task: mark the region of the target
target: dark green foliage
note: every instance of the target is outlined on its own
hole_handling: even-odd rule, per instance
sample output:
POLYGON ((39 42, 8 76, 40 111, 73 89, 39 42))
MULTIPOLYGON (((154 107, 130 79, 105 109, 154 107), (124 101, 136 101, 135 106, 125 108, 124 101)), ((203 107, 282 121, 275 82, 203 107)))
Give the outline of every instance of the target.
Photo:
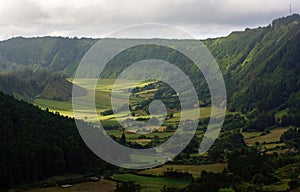
POLYGON ((196 181, 186 188, 186 191, 191 192, 219 192, 217 191, 221 188, 226 188, 230 186, 231 182, 231 175, 229 175, 225 172, 220 173, 216 173, 203 171, 201 173, 201 177, 198 179, 196 181))
MULTIPOLYGON (((42 98, 56 100, 65 101, 70 99, 72 95, 72 83, 68 82, 65 77, 59 74, 55 73, 49 74, 51 73, 41 70, 33 71, 27 68, 17 72, 0 73, 0 90, 9 95, 13 95, 19 99, 28 100, 30 101, 37 97, 42 98)), ((86 94, 86 91, 83 89, 80 90, 82 95, 86 94)))
POLYGON ((194 136, 187 146, 183 151, 184 153, 189 154, 195 153, 199 152, 199 143, 200 143, 197 138, 197 136, 194 136))
POLYGON ((18 184, 23 184, 46 178, 50 176, 66 173, 83 173, 89 168, 98 166, 104 168, 104 163, 90 152, 81 139, 77 131, 75 123, 73 119, 42 111, 36 107, 21 101, 18 101, 9 96, 0 93, 0 146, 0 181, 0 188, 7 187, 18 184))
POLYGON ((291 129, 290 129, 282 135, 280 139, 281 141, 286 143, 292 147, 294 147, 298 149, 300 149, 300 128, 293 128, 291 129))
POLYGON ((300 183, 298 179, 292 179, 292 180, 288 182, 290 183, 288 183, 291 190, 294 189, 299 188, 300 187, 300 183))
POLYGON ((279 179, 273 176, 274 168, 275 168, 273 164, 272 157, 272 156, 265 155, 255 149, 251 148, 244 148, 242 149, 236 150, 231 153, 228 160, 228 170, 236 175, 239 175, 243 180, 248 181, 252 181, 253 183, 257 183, 270 184, 275 182, 279 179))
POLYGON ((162 192, 184 192, 185 190, 184 189, 180 189, 172 186, 173 187, 169 187, 165 186, 159 191, 162 192))
POLYGON ((73 75, 81 59, 89 48, 93 45, 96 41, 92 39, 80 39, 74 38, 74 39, 58 37, 29 38, 29 39, 20 37, 7 40, 0 43, 0 69, 10 70, 21 69, 25 67, 29 67, 32 69, 47 69, 48 71, 55 72, 62 71, 69 76, 73 75))
POLYGON ((209 150, 208 152, 208 156, 211 160, 216 161, 221 161, 227 158, 228 152, 238 149, 241 149, 246 147, 246 145, 243 137, 239 131, 233 131, 229 132, 226 132, 222 133, 213 145, 209 150))
POLYGON ((193 176, 187 172, 180 172, 177 170, 174 171, 173 169, 168 169, 168 170, 164 172, 164 177, 171 178, 179 178, 189 180, 193 180, 193 176))
POLYGON ((262 132, 266 130, 265 129, 274 125, 275 123, 274 114, 272 113, 266 113, 265 111, 261 111, 261 112, 255 110, 250 113, 249 114, 249 119, 250 119, 245 125, 243 129, 243 131, 249 132, 256 131, 262 132))
POLYGON ((225 131, 231 130, 244 128, 247 123, 247 121, 241 114, 237 113, 238 114, 226 114, 223 125, 222 130, 225 131))
POLYGON ((102 116, 105 116, 114 114, 113 110, 111 109, 107 110, 106 110, 100 113, 102 116))
POLYGON ((141 190, 141 186, 137 184, 134 183, 134 181, 130 181, 126 182, 118 183, 117 188, 116 187, 115 192, 139 192, 141 190))
MULTIPOLYGON (((275 26, 258 29, 262 31, 263 35, 261 39, 255 42, 255 46, 250 51, 246 58, 240 62, 237 66, 227 73, 233 78, 227 82, 230 96, 229 99, 232 107, 236 110, 246 112, 256 108, 260 111, 267 111, 278 107, 286 102, 290 94, 295 93, 299 90, 299 69, 300 57, 298 53, 300 46, 300 32, 299 15, 295 16, 291 16, 284 19, 285 25, 278 24, 275 26)), ((250 32, 243 32, 246 34, 250 32)), ((241 38, 242 34, 238 37, 241 38)))

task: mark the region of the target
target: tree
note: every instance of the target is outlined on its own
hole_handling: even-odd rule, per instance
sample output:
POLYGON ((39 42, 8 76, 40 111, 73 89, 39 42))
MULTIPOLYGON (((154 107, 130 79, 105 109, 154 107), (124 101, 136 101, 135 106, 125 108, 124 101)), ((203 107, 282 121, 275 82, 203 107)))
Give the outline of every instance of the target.
POLYGON ((127 181, 129 182, 124 182, 118 183, 116 188, 115 191, 116 192, 140 192, 141 188, 142 187, 138 184, 135 184, 134 181, 127 181))
POLYGON ((300 183, 298 179, 293 179, 287 184, 289 184, 290 190, 296 189, 296 188, 300 187, 300 183))

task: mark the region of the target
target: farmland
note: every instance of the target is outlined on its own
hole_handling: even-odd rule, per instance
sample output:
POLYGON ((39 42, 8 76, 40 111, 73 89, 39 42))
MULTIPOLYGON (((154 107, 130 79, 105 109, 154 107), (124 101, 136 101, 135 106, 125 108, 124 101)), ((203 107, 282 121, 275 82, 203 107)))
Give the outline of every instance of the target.
MULTIPOLYGON (((119 121, 125 121, 130 119, 134 120, 141 119, 150 119, 152 115, 148 115, 144 110, 139 109, 135 111, 136 115, 133 117, 125 112, 120 112, 117 114, 110 114, 100 115, 111 109, 111 97, 113 89, 118 94, 114 94, 120 98, 115 98, 117 103, 123 96, 117 92, 125 92, 123 90, 131 90, 134 88, 131 81, 127 80, 118 80, 118 85, 114 85, 115 79, 98 79, 100 80, 90 79, 69 79, 67 80, 85 88, 88 95, 94 92, 97 117, 93 112, 86 110, 80 111, 83 120, 90 122, 97 122, 100 120, 104 128, 110 127, 119 127, 119 121), (97 80, 96 88, 95 90, 92 85, 97 80), (118 118, 118 121, 115 119, 118 118)), ((73 117, 72 105, 72 101, 59 101, 36 98, 33 103, 43 109, 47 109, 50 111, 66 116, 73 117)), ((155 84, 156 81, 146 81, 138 84, 137 88, 141 90, 130 95, 129 105, 138 105, 140 101, 145 100, 153 99, 155 92, 159 89, 151 87, 145 90, 145 86, 155 84)), ((164 140, 173 135, 174 131, 165 131, 166 126, 160 126, 158 129, 159 134, 155 133, 150 133, 146 135, 146 138, 139 138, 140 135, 134 134, 135 130, 131 130, 132 133, 127 133, 127 138, 131 142, 135 142, 143 145, 149 143, 155 135, 159 135, 159 138, 164 140)), ((176 127, 181 118, 181 112, 177 110, 172 110, 173 114, 171 118, 167 118, 164 124, 176 127)), ((200 119, 207 118, 210 116, 211 111, 211 107, 200 107, 200 119)), ((120 129, 115 129, 111 130, 108 128, 108 134, 120 137, 121 135, 120 129)), ((197 109, 190 109, 183 112, 188 116, 192 116, 197 109)), ((145 129, 153 129, 150 127, 145 127, 145 129)), ((160 118, 160 116, 154 116, 152 117, 160 118)), ((86 105, 90 105, 90 103, 86 103, 86 105)))
POLYGON ((246 144, 251 146, 254 145, 256 142, 261 143, 274 143, 279 142, 281 135, 289 129, 290 128, 284 127, 279 127, 281 128, 276 128, 271 130, 270 132, 271 133, 263 134, 260 132, 243 133, 243 134, 245 138, 245 142, 248 143, 246 144))
POLYGON ((173 164, 165 165, 161 166, 161 167, 144 170, 139 172, 139 174, 157 176, 163 176, 164 172, 171 170, 175 171, 177 170, 180 172, 186 172, 192 174, 192 175, 194 178, 198 178, 200 175, 202 171, 209 171, 217 173, 217 172, 221 172, 226 168, 226 164, 222 163, 216 163, 214 164, 195 165, 171 165, 173 164))
POLYGON ((99 192, 97 191, 101 190, 101 192, 112 192, 115 190, 116 186, 116 182, 110 180, 102 179, 98 182, 87 182, 76 184, 66 188, 63 188, 59 186, 55 187, 45 188, 41 188, 27 191, 30 192, 54 192, 52 191, 59 192, 83 192, 99 192))
POLYGON ((169 186, 182 187, 180 188, 187 186, 191 181, 185 179, 177 178, 173 178, 153 177, 143 176, 132 174, 116 174, 112 176, 111 175, 111 179, 119 181, 135 181, 136 183, 141 185, 142 189, 141 191, 143 192, 147 192, 160 191, 160 189, 164 186, 169 186))

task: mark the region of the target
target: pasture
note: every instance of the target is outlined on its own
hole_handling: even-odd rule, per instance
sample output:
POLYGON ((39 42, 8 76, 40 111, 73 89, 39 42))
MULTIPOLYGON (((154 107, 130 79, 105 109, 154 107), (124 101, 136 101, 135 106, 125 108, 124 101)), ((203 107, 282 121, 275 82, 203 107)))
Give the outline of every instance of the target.
POLYGON ((193 165, 171 165, 173 164, 168 165, 164 165, 160 167, 156 168, 149 169, 138 172, 139 174, 157 176, 163 176, 164 172, 170 170, 182 172, 184 173, 185 172, 192 174, 193 177, 196 178, 200 177, 200 175, 202 171, 213 172, 218 173, 216 172, 221 172, 225 169, 227 165, 224 163, 215 163, 213 164, 193 165))
POLYGON ((46 188, 41 188, 27 191, 30 192, 51 192, 55 191, 56 192, 100 192, 98 191, 105 192, 114 192, 115 189, 117 184, 113 181, 104 179, 99 180, 101 181, 95 182, 86 182, 73 185, 71 187, 65 188, 59 187, 61 186, 46 188))
POLYGON ((248 133, 244 132, 242 133, 245 139, 246 144, 250 146, 254 145, 256 142, 263 143, 270 143, 279 142, 281 135, 289 129, 288 127, 281 127, 270 130, 270 133, 264 135, 263 136, 261 132, 256 132, 248 133))
POLYGON ((112 176, 111 175, 111 179, 118 181, 135 181, 136 184, 140 184, 142 188, 141 191, 143 192, 147 192, 160 191, 160 190, 163 186, 167 186, 184 187, 188 185, 191 181, 179 178, 174 179, 169 178, 153 177, 144 176, 132 174, 116 174, 112 176))

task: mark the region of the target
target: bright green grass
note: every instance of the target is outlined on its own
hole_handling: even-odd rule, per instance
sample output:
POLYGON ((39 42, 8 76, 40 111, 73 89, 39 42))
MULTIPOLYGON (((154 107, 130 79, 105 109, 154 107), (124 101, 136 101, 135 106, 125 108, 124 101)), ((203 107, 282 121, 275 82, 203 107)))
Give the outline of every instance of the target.
MULTIPOLYGON (((206 118, 210 117, 211 113, 211 107, 204 107, 200 108, 200 119, 205 118, 206 118)), ((173 118, 172 118, 168 120, 166 121, 170 123, 172 122, 176 122, 180 121, 181 113, 182 112, 178 112, 174 113, 174 114, 173 118)), ((197 109, 190 109, 185 111, 186 116, 193 116, 195 112, 195 110, 199 110, 197 109)))
POLYGON ((218 173, 216 172, 221 172, 225 169, 227 165, 224 163, 214 163, 216 164, 198 165, 164 165, 160 167, 156 168, 149 169, 145 170, 139 172, 139 174, 143 174, 157 176, 162 176, 168 169, 177 170, 180 172, 187 172, 193 175, 194 178, 196 178, 200 177, 201 172, 204 171, 213 172, 218 173))
POLYGON ((70 111, 72 110, 72 103, 70 102, 66 102, 50 100, 38 98, 37 97, 34 101, 34 103, 43 108, 47 108, 55 110, 70 111))
POLYGON ((137 175, 131 174, 116 174, 111 177, 111 178, 118 181, 133 181, 138 184, 139 184, 143 187, 141 191, 144 192, 159 192, 162 187, 164 186, 168 186, 183 187, 187 186, 190 182, 189 180, 181 179, 182 178, 174 179, 164 178, 154 177, 150 177, 137 175))
MULTIPOLYGON (((97 116, 91 112, 83 109, 81 112, 82 113, 80 118, 84 119, 85 121, 94 122, 98 122, 99 120, 104 121, 111 121, 111 122, 115 121, 115 116, 113 115, 104 116, 100 116, 100 112, 102 112, 106 110, 111 109, 111 92, 115 79, 99 79, 96 87, 95 96, 95 101, 97 116)), ((46 108, 53 112, 59 112, 61 115, 73 117, 72 106, 71 101, 65 101, 65 102, 49 100, 46 99, 36 98, 33 103, 45 109, 46 108)), ((98 81, 95 79, 80 79, 72 80, 70 79, 68 80, 78 85, 86 88, 90 95, 94 88, 90 85, 98 81)), ((130 88, 133 88, 130 80, 120 80, 116 90, 122 90, 130 88)), ((200 117, 203 118, 209 117, 210 115, 211 107, 205 108, 200 108, 200 117)), ((169 119, 164 123, 169 124, 176 124, 180 119, 180 112, 174 114, 174 118, 169 119)), ((131 96, 130 103, 135 103, 143 99, 135 96, 131 96)), ((187 117, 193 116, 195 109, 185 111, 187 117)), ((150 90, 141 92, 145 96, 147 97, 147 94, 153 94, 153 90, 150 90)), ((153 83, 153 81, 149 81, 140 84, 137 86, 142 87, 148 84, 153 83)), ((120 117, 120 120, 125 120, 129 117, 125 114, 125 115, 120 117)), ((92 103, 87 102, 83 102, 84 105, 92 105, 92 103)), ((116 102, 119 102, 123 97, 121 94, 119 100, 117 97, 116 102)))
MULTIPOLYGON (((114 88, 116 90, 126 89, 130 88, 134 88, 133 83, 134 81, 123 79, 118 80, 118 84, 114 84, 116 83, 115 81, 117 80, 113 79, 99 79, 97 83, 96 90, 110 91, 114 88)), ((138 87, 143 87, 154 82, 155 81, 148 81, 146 82, 145 82, 138 84, 138 87)), ((85 82, 88 80, 83 80, 85 82)), ((94 80, 89 80, 90 82, 94 80)), ((80 84, 81 82, 82 80, 80 80, 80 84)))
POLYGON ((66 116, 73 117, 72 104, 71 102, 56 101, 52 100, 37 98, 33 101, 34 106, 35 105, 36 105, 45 110, 46 108, 50 109, 48 110, 55 113, 56 112, 57 112, 64 116, 66 116))

